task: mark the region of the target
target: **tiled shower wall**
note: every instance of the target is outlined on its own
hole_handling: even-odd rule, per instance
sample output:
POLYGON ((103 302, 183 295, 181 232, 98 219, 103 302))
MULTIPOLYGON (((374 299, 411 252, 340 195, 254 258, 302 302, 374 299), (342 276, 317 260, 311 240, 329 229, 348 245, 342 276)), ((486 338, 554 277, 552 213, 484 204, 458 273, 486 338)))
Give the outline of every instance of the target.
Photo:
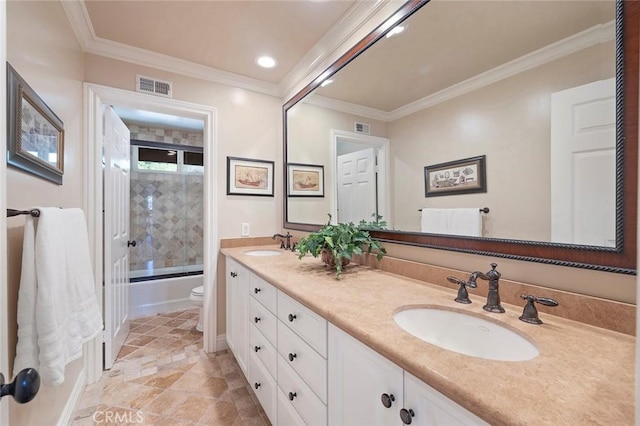
MULTIPOLYGON (((203 265, 203 176, 199 174, 188 174, 145 172, 131 171, 130 212, 130 226, 131 238, 136 240, 137 244, 130 252, 130 267, 132 271, 144 269, 171 267, 190 265, 203 265)), ((131 139, 195 146, 203 146, 203 133, 144 127, 127 124, 131 132, 131 139)))
POLYGON ((137 125, 135 124, 126 123, 126 124, 130 131, 130 138, 133 139, 148 141, 183 145, 203 147, 203 132, 195 132, 172 129, 167 129, 137 125))

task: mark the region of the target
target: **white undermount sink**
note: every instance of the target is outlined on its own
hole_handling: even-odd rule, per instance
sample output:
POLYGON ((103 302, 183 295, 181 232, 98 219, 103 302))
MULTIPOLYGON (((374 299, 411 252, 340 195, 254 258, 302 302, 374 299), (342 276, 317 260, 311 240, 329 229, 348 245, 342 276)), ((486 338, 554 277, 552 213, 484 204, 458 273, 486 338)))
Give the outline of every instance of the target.
POLYGON ((460 312, 431 307, 426 308, 416 308, 399 311, 393 315, 394 320, 403 330, 424 341, 442 348, 467 355, 485 359, 503 361, 523 361, 535 358, 539 353, 538 348, 526 338, 515 332, 494 322, 460 312))
POLYGON ((260 249, 256 250, 250 250, 243 253, 247 255, 260 257, 273 256, 280 255, 282 251, 274 250, 263 249, 260 249))

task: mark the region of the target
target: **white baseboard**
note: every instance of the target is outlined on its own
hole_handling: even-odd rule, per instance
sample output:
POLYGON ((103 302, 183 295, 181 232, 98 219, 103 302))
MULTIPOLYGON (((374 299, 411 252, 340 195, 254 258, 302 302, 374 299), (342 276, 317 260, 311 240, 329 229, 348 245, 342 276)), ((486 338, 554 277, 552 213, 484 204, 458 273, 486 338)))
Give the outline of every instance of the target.
POLYGON ((86 384, 86 373, 84 367, 79 374, 75 384, 62 412, 57 425, 60 426, 65 426, 70 425, 73 419, 72 418, 76 408, 86 384))
POLYGON ((217 351, 226 350, 224 349, 229 349, 229 347, 226 340, 226 334, 220 334, 222 335, 218 335, 216 341, 216 345, 217 351))

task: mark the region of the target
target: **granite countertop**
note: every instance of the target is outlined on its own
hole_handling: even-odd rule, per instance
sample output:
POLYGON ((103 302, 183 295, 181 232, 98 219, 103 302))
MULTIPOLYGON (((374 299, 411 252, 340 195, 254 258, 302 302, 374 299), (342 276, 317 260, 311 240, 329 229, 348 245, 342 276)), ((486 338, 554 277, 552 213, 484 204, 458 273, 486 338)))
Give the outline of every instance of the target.
MULTIPOLYGON (((527 324, 518 319, 522 312, 522 307, 502 303, 507 312, 503 314, 488 313, 482 309, 485 299, 471 293, 472 305, 454 303, 455 292, 447 288, 356 265, 349 265, 340 280, 320 260, 308 256, 298 261, 296 253, 284 251, 279 256, 257 257, 244 254, 247 250, 268 248, 261 246, 221 249, 222 253, 233 258, 278 288, 454 401, 493 425, 525 425, 542 424, 565 425, 592 424, 613 425, 634 424, 635 404, 635 337, 541 313, 542 325, 527 324), (469 356, 446 350, 422 341, 401 329, 393 320, 393 314, 401 308, 433 305, 468 313, 499 323, 525 336, 538 347, 540 354, 532 360, 515 362, 493 361, 469 356)), ((478 286, 487 285, 485 281, 478 281, 478 286)))

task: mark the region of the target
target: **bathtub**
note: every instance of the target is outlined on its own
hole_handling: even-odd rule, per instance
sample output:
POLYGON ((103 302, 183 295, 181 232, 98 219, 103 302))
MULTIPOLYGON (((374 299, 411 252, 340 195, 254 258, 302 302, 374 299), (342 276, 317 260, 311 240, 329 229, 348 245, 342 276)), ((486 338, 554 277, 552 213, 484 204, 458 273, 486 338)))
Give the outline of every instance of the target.
POLYGON ((194 308, 189 299, 190 293, 193 288, 203 285, 202 265, 194 265, 187 268, 157 268, 153 272, 146 270, 130 271, 129 313, 130 319, 163 313, 194 308))

